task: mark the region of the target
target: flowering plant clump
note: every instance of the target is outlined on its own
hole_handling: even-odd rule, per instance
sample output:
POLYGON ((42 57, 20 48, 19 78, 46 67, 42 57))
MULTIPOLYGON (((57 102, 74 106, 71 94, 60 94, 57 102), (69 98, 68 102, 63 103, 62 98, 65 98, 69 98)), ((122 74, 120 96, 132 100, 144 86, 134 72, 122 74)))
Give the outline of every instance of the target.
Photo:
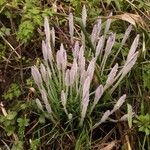
MULTIPOLYGON (((86 126, 86 122, 89 120, 93 123, 89 126, 93 129, 97 127, 104 122, 109 119, 112 114, 122 106, 126 98, 125 94, 121 96, 112 109, 107 111, 103 113, 101 111, 101 116, 93 116, 93 112, 96 110, 97 106, 101 103, 100 100, 107 90, 111 94, 131 69, 137 60, 138 52, 136 51, 138 44, 139 38, 139 34, 135 37, 123 66, 119 66, 117 63, 111 67, 109 73, 106 75, 107 77, 105 84, 99 80, 99 85, 94 85, 94 80, 95 72, 99 79, 104 75, 105 69, 107 65, 107 61, 111 53, 115 41, 116 33, 109 33, 110 23, 111 25, 111 19, 106 20, 106 26, 104 30, 104 34, 102 36, 101 29, 101 19, 98 19, 96 23, 93 28, 91 36, 87 37, 83 29, 81 32, 81 41, 75 41, 74 34, 74 18, 72 13, 70 13, 68 18, 69 22, 69 29, 70 39, 71 45, 74 45, 72 49, 72 60, 68 61, 68 57, 67 52, 63 44, 60 45, 60 49, 57 51, 55 56, 54 50, 55 48, 55 32, 54 28, 50 29, 49 26, 48 19, 46 16, 44 25, 45 29, 46 40, 42 42, 42 50, 44 59, 39 68, 36 66, 31 67, 32 76, 41 94, 41 99, 36 99, 36 102, 40 110, 47 113, 51 121, 54 125, 63 123, 67 125, 68 124, 75 128, 80 127, 86 126), (87 38, 91 47, 87 49, 87 38), (86 56, 90 54, 90 58, 86 56)), ((122 40, 121 45, 117 52, 112 61, 112 66, 114 64, 115 60, 126 41, 132 29, 131 24, 127 29, 122 40)), ((86 25, 86 21, 87 15, 85 5, 82 12, 82 18, 81 20, 82 28, 85 29, 86 25)), ((119 119, 124 120, 128 117, 126 115, 119 119)))

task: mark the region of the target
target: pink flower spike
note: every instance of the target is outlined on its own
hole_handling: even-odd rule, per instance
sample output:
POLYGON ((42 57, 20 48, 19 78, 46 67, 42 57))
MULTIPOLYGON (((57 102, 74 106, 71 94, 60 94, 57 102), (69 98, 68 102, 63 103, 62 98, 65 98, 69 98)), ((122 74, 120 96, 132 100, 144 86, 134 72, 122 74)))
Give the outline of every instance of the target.
POLYGON ((87 11, 85 5, 84 5, 82 9, 82 21, 85 28, 86 26, 87 15, 87 11))
POLYGON ((85 79, 83 86, 82 93, 83 91, 82 98, 83 99, 84 99, 88 92, 89 92, 91 80, 89 76, 85 79))
POLYGON ((66 107, 66 103, 67 101, 66 96, 63 90, 61 92, 61 100, 62 104, 64 107, 65 109, 66 107))
POLYGON ((106 21, 106 25, 105 29, 104 34, 107 34, 109 30, 111 24, 112 18, 111 20, 112 13, 112 11, 108 17, 110 18, 106 21))
POLYGON ((39 87, 42 82, 42 78, 40 73, 37 67, 36 66, 32 66, 31 69, 31 73, 35 82, 39 87))
POLYGON ((84 119, 86 115, 87 110, 89 102, 89 91, 88 91, 85 96, 86 97, 82 98, 81 109, 81 115, 80 126, 84 125, 83 124, 84 119))
POLYGON ((73 44, 73 38, 74 32, 74 28, 73 15, 74 14, 70 13, 68 18, 69 20, 69 31, 71 39, 71 43, 73 44))
POLYGON ((95 64, 96 60, 94 57, 90 62, 86 72, 87 76, 91 77, 90 78, 90 80, 92 80, 95 68, 95 64))
POLYGON ((115 77, 118 70, 118 64, 115 64, 115 65, 111 70, 106 81, 106 83, 105 87, 108 87, 112 85, 115 80, 115 77))
POLYGON ((76 41, 73 49, 73 57, 77 59, 78 59, 79 51, 80 47, 79 46, 79 41, 76 41))
POLYGON ((96 89, 95 94, 95 96, 93 104, 91 108, 91 114, 92 112, 99 100, 103 94, 104 90, 102 85, 101 85, 96 89))
POLYGON ((81 46, 78 56, 78 62, 80 74, 82 74, 85 70, 85 60, 84 53, 83 46, 81 46))
POLYGON ((60 49, 58 52, 57 50, 56 57, 57 69, 60 70, 61 68, 61 63, 60 56, 61 58, 60 53, 60 49))
POLYGON ((111 110, 111 114, 117 110, 122 106, 125 101, 126 97, 126 94, 124 94, 124 95, 120 97, 116 104, 114 106, 112 112, 111 110))
POLYGON ((102 85, 101 85, 96 89, 95 94, 95 99, 96 105, 99 99, 100 99, 104 91, 104 90, 102 85))
POLYGON ((48 112, 48 113, 52 113, 51 107, 49 103, 47 98, 47 94, 45 90, 41 90, 41 93, 42 99, 44 102, 46 109, 48 112))
POLYGON ((139 42, 139 33, 134 40, 132 44, 129 52, 127 58, 127 62, 135 52, 138 46, 139 42))
POLYGON ((62 66, 62 70, 65 70, 67 66, 67 57, 66 50, 64 48, 63 44, 61 44, 60 49, 60 61, 62 66))
POLYGON ((139 52, 137 52, 131 56, 130 60, 127 61, 124 66, 122 70, 122 76, 125 76, 131 69, 134 65, 136 63, 139 52))
POLYGON ((94 25, 91 36, 91 40, 94 46, 95 46, 96 43, 98 39, 101 28, 101 19, 99 19, 97 23, 94 25))
POLYGON ((101 124, 105 122, 111 114, 110 110, 107 110, 103 115, 100 121, 93 126, 93 130, 94 129, 100 125, 101 124))
POLYGON ((101 119, 99 124, 100 124, 106 121, 111 114, 110 110, 107 110, 103 115, 101 119))
POLYGON ((122 43, 120 44, 124 45, 126 41, 129 36, 130 33, 132 29, 132 25, 129 25, 126 31, 125 32, 124 36, 122 40, 122 43))
POLYGON ((71 70, 67 69, 65 75, 65 85, 68 86, 70 85, 70 71, 71 70))
POLYGON ((56 58, 57 66, 58 70, 63 69, 61 70, 65 70, 67 66, 67 56, 66 51, 63 46, 63 44, 61 44, 59 52, 58 50, 56 54, 56 58))
POLYGON ((47 81, 46 82, 47 79, 47 74, 45 66, 41 63, 40 67, 40 71, 43 79, 46 83, 47 81))
POLYGON ((53 47, 55 47, 55 31, 54 27, 52 27, 51 34, 53 47))
POLYGON ((46 36, 46 43, 49 44, 50 44, 50 31, 48 19, 46 16, 44 19, 44 29, 46 36))
POLYGON ((76 59, 74 57, 72 68, 71 66, 70 75, 70 84, 72 85, 74 82, 77 76, 78 67, 76 59))
POLYGON ((111 50, 115 42, 115 40, 116 34, 114 33, 115 34, 111 34, 108 39, 106 45, 105 51, 105 55, 108 56, 111 52, 111 50))
POLYGON ((95 56, 97 60, 98 57, 100 53, 101 55, 101 51, 104 49, 102 49, 104 45, 104 36, 101 36, 98 42, 96 49, 96 51, 95 56))

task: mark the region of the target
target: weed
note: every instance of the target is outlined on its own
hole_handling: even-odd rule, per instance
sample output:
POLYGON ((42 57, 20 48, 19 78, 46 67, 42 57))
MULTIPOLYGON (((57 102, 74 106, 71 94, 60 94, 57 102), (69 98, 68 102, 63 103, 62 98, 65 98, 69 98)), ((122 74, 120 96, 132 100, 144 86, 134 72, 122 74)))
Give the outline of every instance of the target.
POLYGON ((3 96, 5 100, 12 100, 13 98, 17 98, 21 95, 21 91, 19 85, 15 83, 12 83, 9 88, 8 91, 5 92, 3 96))

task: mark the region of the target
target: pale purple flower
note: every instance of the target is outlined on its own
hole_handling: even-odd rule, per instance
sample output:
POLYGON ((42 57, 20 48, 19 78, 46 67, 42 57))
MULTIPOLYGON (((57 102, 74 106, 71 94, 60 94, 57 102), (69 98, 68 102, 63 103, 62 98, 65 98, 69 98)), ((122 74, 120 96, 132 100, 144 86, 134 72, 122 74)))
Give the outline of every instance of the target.
POLYGON ((41 62, 40 69, 40 70, 42 77, 45 82, 47 82, 47 72, 45 67, 41 62))
POLYGON ((55 30, 53 26, 51 31, 52 43, 55 48, 55 30))
POLYGON ((72 85, 74 82, 77 76, 78 67, 76 59, 74 58, 72 66, 70 72, 70 84, 72 85))
POLYGON ((93 110, 101 97, 103 95, 104 89, 102 85, 101 85, 96 89, 95 94, 95 96, 93 104, 91 108, 91 114, 93 110))
POLYGON ((139 40, 139 35, 137 35, 132 44, 129 52, 127 57, 127 61, 130 60, 130 59, 135 52, 138 46, 139 40))
POLYGON ((98 19, 97 23, 94 25, 91 36, 91 40, 93 45, 95 46, 96 43, 98 39, 100 33, 101 27, 101 19, 98 19))
POLYGON ((101 97, 104 91, 103 86, 101 85, 96 89, 95 94, 95 100, 94 104, 96 101, 96 105, 98 101, 101 97))
POLYGON ((114 91, 121 81, 131 69, 134 65, 137 59, 138 53, 137 51, 135 54, 133 54, 131 58, 129 59, 131 60, 128 60, 118 74, 115 78, 114 80, 117 80, 118 79, 117 83, 112 87, 111 92, 112 93, 114 91))
POLYGON ((105 49, 105 52, 101 65, 102 70, 101 68, 101 74, 103 74, 103 73, 107 59, 111 52, 113 46, 115 42, 115 40, 116 34, 111 34, 108 38, 105 49))
POLYGON ((79 51, 80 47, 79 46, 79 41, 76 41, 74 47, 72 51, 73 51, 73 57, 77 59, 78 59, 79 51))
POLYGON ((94 129, 100 125, 101 124, 105 122, 111 114, 110 110, 107 110, 103 115, 100 121, 93 126, 93 130, 94 129))
POLYGON ((56 56, 57 67, 59 71, 61 68, 61 56, 60 51, 61 50, 57 51, 56 56))
POLYGON ((114 106, 111 112, 111 114, 117 110, 122 106, 125 101, 126 97, 126 94, 124 94, 124 95, 120 97, 116 104, 114 106))
POLYGON ((81 113, 80 127, 81 126, 82 126, 84 119, 86 115, 87 110, 89 102, 89 91, 87 91, 85 96, 83 97, 85 98, 82 98, 81 113))
POLYGON ((42 84, 42 78, 40 73, 37 67, 36 66, 32 66, 31 69, 31 73, 36 84, 39 86, 42 84))
POLYGON ((130 57, 130 58, 125 64, 122 70, 122 76, 124 77, 131 69, 134 65, 136 63, 139 52, 137 52, 130 57))
POLYGON ((129 25, 126 31, 125 32, 124 36, 122 40, 122 43, 120 44, 124 45, 129 36, 130 33, 132 29, 132 25, 129 25))
POLYGON ((63 44, 61 44, 60 49, 61 50, 57 51, 56 56, 57 67, 60 71, 60 69, 65 70, 67 66, 67 57, 66 50, 64 48, 63 44))
POLYGON ((82 93, 83 91, 82 98, 83 100, 84 98, 87 94, 89 92, 91 80, 89 76, 85 79, 83 86, 82 93))
POLYGON ((41 92, 42 99, 45 105, 46 109, 48 113, 52 113, 51 107, 49 103, 47 98, 47 94, 45 90, 43 89, 39 92, 41 92))
POLYGON ((110 18, 108 20, 107 18, 106 25, 105 29, 104 34, 107 34, 109 30, 111 24, 112 18, 111 20, 112 13, 112 11, 108 17, 110 18))
POLYGON ((84 5, 82 9, 82 21, 84 26, 86 26, 87 15, 87 11, 85 5, 84 5))
POLYGON ((86 72, 86 75, 90 77, 90 80, 92 80, 95 68, 95 64, 96 60, 94 57, 90 62, 86 72))
POLYGON ((71 70, 67 69, 65 75, 65 85, 68 86, 70 85, 70 71, 71 70))
POLYGON ((111 114, 110 110, 107 110, 103 115, 100 121, 100 124, 106 121, 111 114))
POLYGON ((78 60, 80 63, 83 56, 84 58, 84 50, 82 45, 80 48, 80 50, 78 56, 78 60))
POLYGON ((44 29, 46 36, 46 43, 49 43, 50 45, 50 31, 48 19, 46 16, 44 19, 44 29))
POLYGON ((73 15, 74 14, 70 13, 68 18, 69 20, 69 33, 71 38, 71 42, 73 45, 73 38, 74 32, 74 28, 73 15))
POLYGON ((114 34, 112 33, 108 38, 105 49, 105 55, 108 56, 111 52, 111 50, 115 42, 115 40, 116 34, 114 34))
POLYGON ((97 60, 98 56, 102 54, 103 47, 105 42, 104 41, 104 36, 101 36, 96 47, 96 51, 95 56, 97 60))
POLYGON ((61 93, 61 101, 64 108, 66 108, 66 103, 67 101, 65 92, 62 90, 61 93))
POLYGON ((104 88, 105 90, 114 83, 116 74, 118 70, 118 64, 116 64, 111 70, 106 81, 105 87, 104 88))

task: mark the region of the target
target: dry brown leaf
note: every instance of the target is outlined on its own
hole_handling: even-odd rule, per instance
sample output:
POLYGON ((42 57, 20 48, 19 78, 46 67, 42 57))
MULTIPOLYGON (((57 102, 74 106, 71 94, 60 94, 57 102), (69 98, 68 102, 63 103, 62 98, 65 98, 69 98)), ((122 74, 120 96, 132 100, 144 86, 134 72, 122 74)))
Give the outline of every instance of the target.
POLYGON ((140 15, 138 14, 126 13, 122 13, 124 14, 112 16, 114 17, 112 18, 119 19, 126 21, 135 26, 138 25, 143 26, 141 27, 145 28, 149 30, 148 26, 147 25, 140 15))

